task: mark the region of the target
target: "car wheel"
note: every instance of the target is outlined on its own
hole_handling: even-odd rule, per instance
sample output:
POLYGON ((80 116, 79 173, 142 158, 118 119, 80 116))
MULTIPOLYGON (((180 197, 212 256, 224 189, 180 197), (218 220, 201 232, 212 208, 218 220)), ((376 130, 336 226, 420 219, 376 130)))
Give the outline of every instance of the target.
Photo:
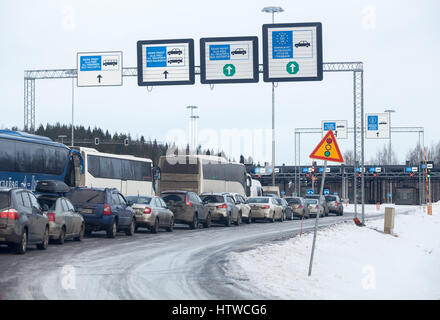
POLYGON ((92 235, 92 231, 91 230, 87 230, 86 228, 85 232, 85 236, 90 237, 92 235))
POLYGON ((203 224, 204 228, 210 228, 211 224, 211 213, 209 213, 204 223, 203 224))
POLYGON ((275 221, 275 212, 273 212, 272 217, 270 220, 271 223, 274 223, 275 221))
POLYGON ((66 232, 65 233, 65 228, 63 227, 60 232, 59 236, 57 240, 57 244, 64 244, 65 240, 65 236, 66 232))
POLYGON ((252 222, 252 213, 253 212, 249 211, 247 222, 247 224, 253 223, 252 222))
POLYGON ((227 219, 226 217, 225 225, 226 227, 230 227, 232 222, 232 218, 231 213, 229 213, 227 219))
POLYGON ((74 240, 77 241, 82 241, 82 240, 84 236, 85 231, 85 227, 83 223, 81 226, 81 227, 80 231, 77 237, 74 237, 74 240))
POLYGON ((44 233, 42 242, 39 244, 37 244, 37 248, 41 250, 43 250, 47 249, 49 240, 49 229, 47 226, 44 233))
POLYGON ((190 229, 194 229, 198 228, 198 218, 197 213, 194 213, 193 218, 193 220, 190 225, 190 229))
POLYGON ((238 227, 241 223, 241 213, 239 212, 237 217, 236 224, 238 227))
POLYGON ((159 228, 159 218, 156 218, 155 221, 154 225, 151 228, 151 232, 156 234, 157 232, 158 234, 159 228))
POLYGON ((136 221, 132 220, 129 227, 125 232, 127 236, 133 236, 133 235, 135 231, 135 222, 136 221))
POLYGON ((116 221, 113 221, 112 225, 107 229, 107 237, 110 238, 114 238, 116 237, 117 229, 116 221))
POLYGON ((167 229, 168 232, 173 232, 174 228, 174 219, 175 218, 171 217, 170 222, 170 224, 168 228, 167 229))
POLYGON ((22 233, 20 240, 20 243, 16 244, 14 249, 17 254, 23 254, 26 252, 27 244, 27 234, 25 230, 23 230, 22 233))
POLYGON ((285 218, 285 214, 283 211, 279 220, 279 222, 284 222, 285 218))

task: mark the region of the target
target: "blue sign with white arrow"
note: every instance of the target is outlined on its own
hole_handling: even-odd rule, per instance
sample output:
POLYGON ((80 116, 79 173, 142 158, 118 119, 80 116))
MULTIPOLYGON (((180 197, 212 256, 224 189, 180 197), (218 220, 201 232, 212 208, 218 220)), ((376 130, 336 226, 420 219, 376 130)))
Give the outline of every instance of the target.
POLYGON ((313 195, 314 194, 314 190, 312 189, 308 189, 307 192, 308 195, 313 195))
POLYGON ((324 189, 324 195, 329 195, 329 189, 324 189))

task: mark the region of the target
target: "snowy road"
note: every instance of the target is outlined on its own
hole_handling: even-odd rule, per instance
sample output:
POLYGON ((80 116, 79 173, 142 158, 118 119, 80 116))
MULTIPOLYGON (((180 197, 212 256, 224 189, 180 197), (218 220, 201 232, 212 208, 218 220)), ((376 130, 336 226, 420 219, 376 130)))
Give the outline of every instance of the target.
MULTIPOLYGON (((233 226, 229 228, 214 226, 209 229, 190 230, 185 226, 177 225, 174 233, 162 232, 156 235, 147 231, 135 234, 132 238, 120 234, 116 239, 107 239, 104 234, 96 234, 80 243, 68 240, 63 246, 51 245, 46 252, 31 248, 24 256, 12 254, 6 247, 0 247, 0 298, 5 299, 254 299, 265 298, 257 293, 249 293, 228 280, 223 273, 224 256, 227 252, 245 250, 263 243, 288 238, 299 233, 301 220, 283 222, 243 224, 239 227, 233 226)), ((320 219, 320 227, 349 220, 353 217, 352 213, 345 212, 343 217, 330 216, 320 219)), ((315 219, 304 220, 303 230, 308 231, 313 229, 315 219)), ((398 212, 402 213, 408 209, 398 207, 398 212)))

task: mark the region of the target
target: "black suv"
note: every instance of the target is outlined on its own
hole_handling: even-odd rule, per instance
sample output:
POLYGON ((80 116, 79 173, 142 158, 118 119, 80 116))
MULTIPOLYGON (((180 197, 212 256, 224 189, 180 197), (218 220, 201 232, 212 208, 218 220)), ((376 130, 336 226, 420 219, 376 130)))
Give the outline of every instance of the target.
POLYGON ((161 196, 169 208, 174 214, 175 223, 189 224, 190 229, 197 229, 200 221, 206 229, 211 226, 211 215, 208 208, 206 208, 198 195, 194 192, 169 190, 161 192, 161 196))
POLYGON ((13 248, 17 254, 24 254, 28 244, 36 244, 37 248, 43 250, 47 248, 49 239, 49 219, 43 213, 35 195, 29 190, 17 188, 0 188, 0 244, 6 244, 13 248))
POLYGON ((127 201, 121 193, 116 188, 97 188, 77 187, 68 194, 68 198, 73 204, 78 212, 83 216, 85 223, 85 234, 90 235, 92 231, 106 230, 108 238, 114 238, 117 232, 121 230, 125 231, 126 235, 133 236, 135 229, 135 213, 131 206, 133 203, 127 201))

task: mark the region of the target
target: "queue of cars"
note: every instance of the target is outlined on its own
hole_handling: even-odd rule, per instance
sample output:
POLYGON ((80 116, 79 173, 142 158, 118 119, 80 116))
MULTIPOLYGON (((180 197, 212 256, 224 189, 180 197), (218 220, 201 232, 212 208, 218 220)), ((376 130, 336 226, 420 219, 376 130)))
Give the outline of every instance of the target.
POLYGON ((233 223, 238 226, 243 222, 250 223, 261 220, 272 222, 296 218, 307 219, 316 215, 325 216, 330 212, 339 215, 343 214, 342 204, 338 196, 315 196, 279 198, 275 193, 245 199, 241 194, 222 192, 197 194, 193 192, 181 190, 169 190, 161 192, 160 196, 146 196, 140 195, 124 196, 115 188, 98 188, 80 187, 70 188, 61 181, 39 181, 34 192, 19 188, 0 188, 0 244, 7 244, 20 254, 25 253, 28 245, 35 245, 42 250, 47 248, 49 241, 61 244, 67 239, 81 241, 84 236, 96 231, 105 231, 108 238, 114 238, 118 232, 123 231, 128 237, 142 229, 147 229, 156 234, 161 227, 172 233, 175 223, 187 224, 190 229, 197 229, 201 223, 207 229, 214 223, 220 223, 229 228, 233 223))

